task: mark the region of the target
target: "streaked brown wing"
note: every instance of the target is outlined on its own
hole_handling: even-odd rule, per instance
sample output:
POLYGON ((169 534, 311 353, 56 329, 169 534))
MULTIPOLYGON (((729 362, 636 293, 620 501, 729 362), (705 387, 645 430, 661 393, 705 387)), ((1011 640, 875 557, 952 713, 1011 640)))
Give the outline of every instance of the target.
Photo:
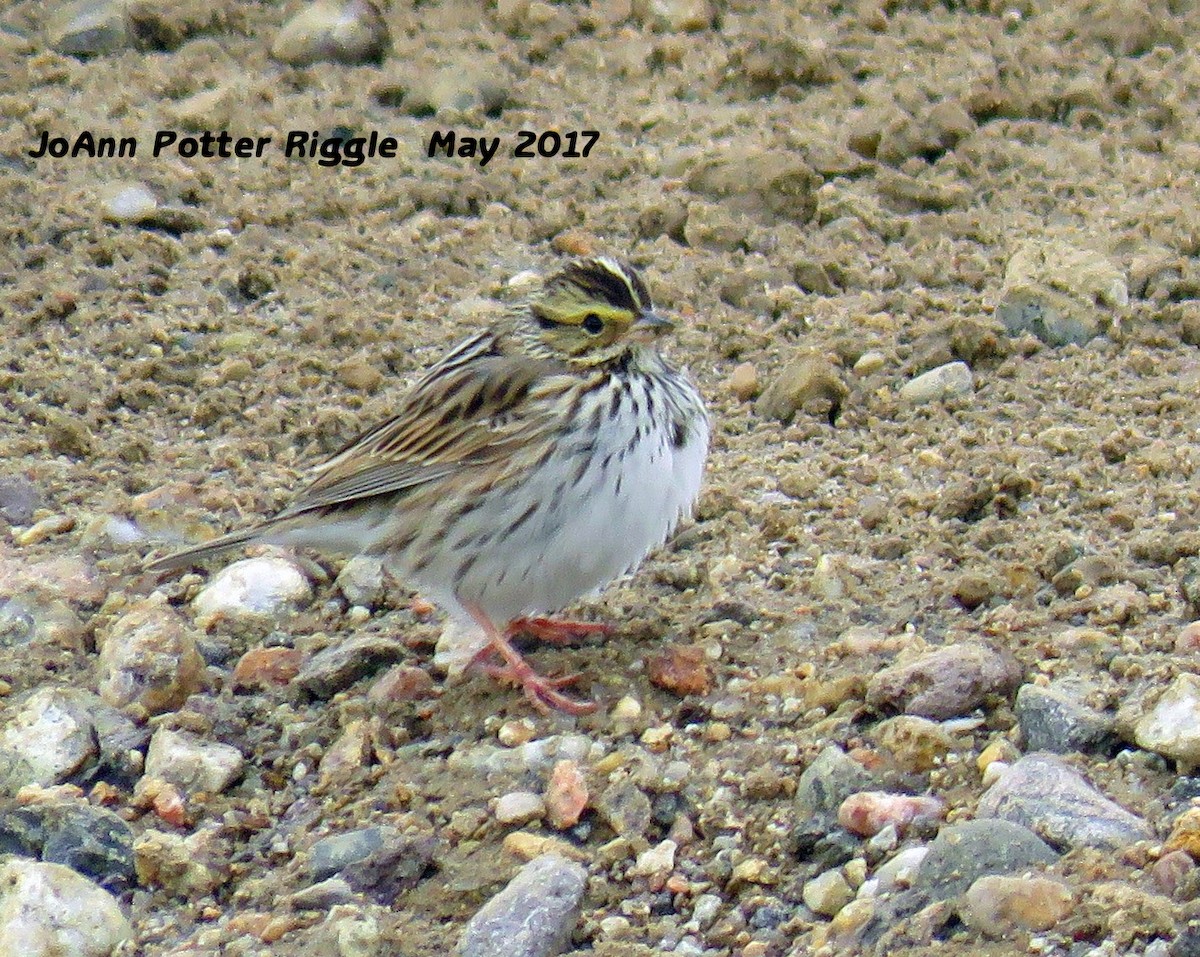
POLYGON ((456 472, 502 462, 529 441, 530 435, 543 427, 549 398, 568 386, 557 364, 521 355, 501 355, 481 336, 451 352, 414 387, 404 400, 402 409, 393 417, 358 437, 318 468, 318 478, 272 521, 315 509, 348 504, 379 495, 403 492, 442 479, 456 472), (463 351, 472 343, 479 348, 463 351))

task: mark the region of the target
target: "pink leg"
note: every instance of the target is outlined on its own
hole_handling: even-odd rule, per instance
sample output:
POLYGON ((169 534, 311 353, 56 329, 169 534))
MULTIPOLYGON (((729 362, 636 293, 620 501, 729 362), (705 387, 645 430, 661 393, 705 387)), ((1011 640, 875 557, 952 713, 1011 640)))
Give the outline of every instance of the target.
POLYGON ((569 675, 557 678, 549 678, 539 675, 510 643, 509 638, 513 631, 512 625, 502 634, 481 610, 463 602, 463 606, 489 637, 489 643, 471 662, 496 679, 510 681, 520 685, 525 695, 539 712, 547 714, 553 709, 572 715, 582 715, 594 712, 597 708, 596 703, 572 699, 557 690, 578 680, 579 675, 569 675), (492 664, 482 660, 494 652, 503 659, 503 664, 492 664))
POLYGON ((525 635, 547 643, 558 644, 568 644, 594 635, 605 639, 614 633, 614 627, 605 623, 585 622, 554 619, 546 617, 517 618, 508 626, 507 633, 511 635, 525 635))

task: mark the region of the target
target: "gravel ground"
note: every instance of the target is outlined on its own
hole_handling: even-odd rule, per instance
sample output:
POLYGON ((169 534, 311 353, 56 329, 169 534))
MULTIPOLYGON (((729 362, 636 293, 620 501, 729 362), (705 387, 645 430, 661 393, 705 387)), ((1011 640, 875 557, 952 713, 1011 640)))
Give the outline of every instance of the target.
POLYGON ((12 852, 0 897, 0 943, 34 858, 70 866, 81 902, 100 885, 119 903, 89 954, 400 955, 591 952, 601 955, 879 953, 1200 954, 1200 809, 1200 680, 1191 677, 1200 643, 1198 468, 1200 65, 1188 6, 1139 0, 814 4, 649 0, 597 3, 395 3, 379 17, 352 1, 349 50, 321 40, 323 4, 297 26, 295 5, 97 0, 84 5, 12 3, 0 21, 0 318, 0 851, 12 852), (543 671, 579 671, 600 712, 581 719, 533 714, 520 694, 473 675, 447 682, 433 664, 439 617, 399 584, 331 556, 264 555, 247 568, 256 596, 212 572, 152 581, 139 572, 144 555, 270 514, 304 482, 306 468, 385 415, 408 380, 493 314, 512 276, 585 252, 621 254, 642 268, 658 304, 681 321, 670 354, 690 367, 713 411, 714 446, 696 520, 629 579, 572 612, 618 626, 611 640, 531 651, 543 671), (287 132, 395 137, 395 155, 347 168, 282 154, 287 132), (156 130, 197 137, 205 129, 273 139, 258 157, 150 156, 156 130), (43 133, 136 136, 134 157, 30 156, 43 133), (520 130, 600 133, 587 157, 515 157, 520 130), (431 136, 500 137, 496 155, 428 155, 431 136), (542 903, 530 942, 504 927, 542 903))

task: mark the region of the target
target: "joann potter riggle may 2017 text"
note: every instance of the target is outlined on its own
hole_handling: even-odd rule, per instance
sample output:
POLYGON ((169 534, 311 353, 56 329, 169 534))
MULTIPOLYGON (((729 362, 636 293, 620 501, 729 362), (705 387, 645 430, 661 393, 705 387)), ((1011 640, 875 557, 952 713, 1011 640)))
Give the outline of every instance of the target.
MULTIPOLYGON (((374 159, 394 159, 401 153, 399 139, 373 130, 363 135, 334 135, 322 137, 319 131, 288 131, 283 138, 281 147, 284 158, 316 160, 317 165, 354 167, 374 159)), ((152 158, 168 155, 184 158, 227 159, 261 158, 277 137, 271 135, 235 136, 227 131, 182 135, 172 130, 155 131, 150 151, 152 158)), ((139 155, 139 137, 99 134, 86 130, 67 136, 42 130, 27 155, 34 159, 93 158, 133 158, 139 155)), ((515 130, 510 155, 516 159, 586 159, 601 136, 597 130, 560 130, 515 130)), ((434 130, 423 145, 425 156, 472 160, 484 168, 500 151, 502 137, 459 135, 453 130, 434 130)))

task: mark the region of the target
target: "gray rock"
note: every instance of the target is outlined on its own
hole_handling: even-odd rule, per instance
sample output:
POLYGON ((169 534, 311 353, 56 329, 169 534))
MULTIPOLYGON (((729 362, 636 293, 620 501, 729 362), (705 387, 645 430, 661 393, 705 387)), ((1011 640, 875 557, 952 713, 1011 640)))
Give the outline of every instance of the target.
POLYGON ((1121 807, 1100 793, 1076 771, 1060 758, 1048 754, 1037 753, 1024 756, 1007 769, 984 795, 977 809, 977 819, 998 818, 1024 825, 1057 848, 1069 849, 1083 846, 1117 850, 1139 841, 1152 839, 1155 833, 1147 822, 1121 807))
POLYGON ((400 641, 380 634, 362 634, 326 648, 314 655, 303 667, 295 680, 298 687, 315 698, 325 700, 383 666, 398 661, 406 655, 406 650, 400 641))
POLYGON ((384 842, 382 846, 364 858, 346 866, 339 874, 354 891, 366 895, 378 904, 391 907, 398 896, 416 886, 429 869, 438 846, 437 840, 430 835, 404 835, 384 842))
MULTIPOLYGON (((794 835, 797 852, 804 856, 811 855, 821 842, 842 830, 837 824, 838 809, 846 798, 853 794, 869 790, 879 784, 875 777, 838 747, 831 745, 824 749, 800 776, 794 798, 795 815, 798 822, 794 835)), ((838 847, 831 863, 849 856, 850 846, 838 847)), ((822 853, 821 857, 824 861, 829 856, 822 853)))
POLYGON ((1124 273, 1105 257, 1097 252, 1050 239, 1028 241, 1015 251, 1007 264, 1004 283, 994 313, 1011 335, 1029 331, 1048 344, 1058 346, 1070 343, 1083 343, 1118 325, 1129 301, 1128 289, 1124 273))
POLYGON ((89 696, 69 689, 44 686, 30 695, 0 731, 0 792, 13 793, 26 784, 49 785, 64 782, 98 755, 94 723, 88 709, 89 696))
POLYGON ((624 778, 614 782, 607 787, 597 796, 594 805, 597 815, 608 824, 617 835, 628 837, 642 836, 650 825, 652 811, 652 806, 649 798, 628 779, 624 778))
POLYGON ((971 395, 974 390, 974 379, 972 371, 965 362, 955 361, 931 369, 915 377, 900 388, 898 393, 900 400, 916 405, 971 395))
POLYGON ((380 604, 385 594, 385 580, 382 562, 376 557, 361 555, 348 560, 336 578, 335 584, 349 603, 353 605, 374 608, 380 604))
POLYGON ((487 902, 469 921, 457 948, 458 957, 554 957, 565 950, 578 917, 586 882, 586 871, 582 866, 556 854, 547 854, 536 858, 524 866, 505 888, 487 902))
POLYGON ((120 0, 76 0, 60 6, 48 19, 46 25, 46 38, 50 47, 60 53, 78 57, 96 56, 114 52, 129 45, 131 38, 125 3, 120 0))
POLYGON ((0 480, 0 519, 12 525, 28 525, 32 523, 34 513, 45 503, 39 488, 23 476, 11 476, 0 480))
POLYGON ((917 873, 913 888, 922 892, 927 901, 950 899, 966 891, 976 879, 985 875, 1009 874, 1052 863, 1058 859, 1058 852, 1025 826, 1005 820, 969 820, 943 827, 930 845, 917 873))
POLYGON ((94 880, 102 887, 115 893, 121 893, 132 885, 134 878, 133 834, 127 824, 111 811, 85 804, 55 802, 24 805, 0 805, 0 853, 13 853, 63 865, 94 880))
POLYGON ((203 792, 217 794, 225 790, 240 776, 246 761, 237 748, 217 742, 207 741, 189 732, 160 727, 152 736, 145 763, 146 776, 161 778, 191 793, 203 792))
POLYGON ((1018 691, 1014 709, 1028 751, 1045 751, 1062 754, 1073 752, 1087 753, 1101 751, 1114 742, 1114 719, 1088 706, 1068 687, 1052 685, 1047 688, 1025 683, 1018 691))
POLYGON ((305 66, 324 61, 354 65, 382 60, 391 47, 391 38, 386 23, 374 3, 369 0, 317 0, 299 11, 282 27, 271 48, 271 57, 293 66, 305 66))
POLYGON ((966 642, 923 652, 912 659, 895 664, 877 673, 868 684, 866 700, 872 707, 890 708, 936 720, 944 720, 965 715, 982 704, 989 695, 1006 695, 1014 691, 1021 679, 1021 667, 1009 652, 973 642, 966 642))
POLYGON ((37 957, 109 957, 118 945, 131 937, 131 926, 112 895, 66 866, 15 857, 0 858, 0 953, 37 957))
POLYGON ((351 864, 364 860, 384 846, 385 842, 393 842, 399 839, 401 832, 391 826, 362 828, 324 838, 316 842, 309 851, 308 866, 310 878, 315 881, 321 881, 338 873, 351 864))

